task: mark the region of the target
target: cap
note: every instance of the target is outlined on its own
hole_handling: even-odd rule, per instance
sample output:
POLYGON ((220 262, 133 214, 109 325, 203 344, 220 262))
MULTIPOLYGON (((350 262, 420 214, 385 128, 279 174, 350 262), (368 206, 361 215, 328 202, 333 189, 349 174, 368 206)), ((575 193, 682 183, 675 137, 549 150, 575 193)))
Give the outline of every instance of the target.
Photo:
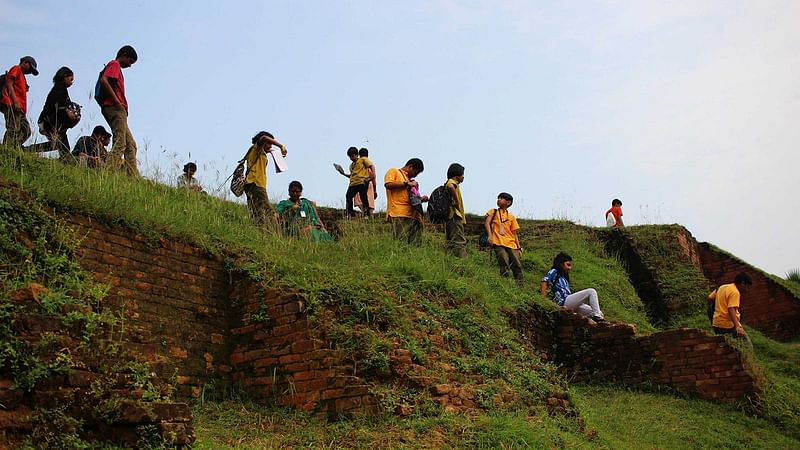
POLYGON ((97 125, 93 130, 92 134, 95 135, 100 135, 111 138, 109 137, 113 136, 101 125, 97 125))
POLYGON ((20 59, 20 64, 24 62, 28 62, 29 63, 31 67, 31 71, 32 75, 37 76, 39 73, 37 69, 37 64, 35 60, 32 56, 25 56, 20 59))

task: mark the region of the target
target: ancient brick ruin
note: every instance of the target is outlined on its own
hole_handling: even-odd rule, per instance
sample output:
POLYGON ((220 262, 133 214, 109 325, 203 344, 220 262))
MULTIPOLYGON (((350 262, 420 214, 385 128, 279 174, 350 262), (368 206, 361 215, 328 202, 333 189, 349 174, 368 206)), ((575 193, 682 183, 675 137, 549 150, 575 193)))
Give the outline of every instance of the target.
POLYGON ((142 342, 132 343, 162 377, 175 374, 179 398, 198 398, 207 389, 228 383, 242 388, 256 399, 267 400, 330 416, 376 412, 375 401, 368 392, 368 386, 352 374, 341 351, 331 349, 309 324, 302 297, 296 292, 263 287, 245 274, 228 271, 223 255, 211 255, 190 245, 164 240, 154 243, 121 227, 111 227, 82 217, 72 216, 70 220, 83 238, 79 262, 100 281, 110 285, 107 306, 123 310, 129 325, 139 333, 142 342))
POLYGON ((742 320, 745 324, 754 328, 774 339, 785 341, 795 338, 800 334, 800 300, 787 288, 766 275, 761 271, 751 266, 731 255, 719 250, 707 243, 695 243, 694 247, 699 255, 700 265, 707 279, 715 285, 731 283, 738 272, 746 272, 752 277, 753 281, 742 301, 742 320))
POLYGON ((754 394, 757 388, 752 375, 745 366, 740 353, 720 336, 712 336, 701 330, 693 329, 677 329, 636 337, 633 325, 614 323, 597 323, 565 309, 553 311, 532 303, 527 308, 510 314, 511 325, 518 329, 526 342, 544 358, 562 366, 563 370, 576 380, 594 382, 615 381, 633 385, 647 383, 668 387, 706 399, 732 403, 754 394))

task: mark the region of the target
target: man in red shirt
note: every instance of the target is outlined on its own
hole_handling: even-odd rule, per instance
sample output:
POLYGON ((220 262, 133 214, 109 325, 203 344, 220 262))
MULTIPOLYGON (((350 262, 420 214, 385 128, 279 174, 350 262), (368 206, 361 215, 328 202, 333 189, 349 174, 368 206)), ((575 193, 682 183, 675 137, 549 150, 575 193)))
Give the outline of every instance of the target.
POLYGON ((113 137, 113 145, 108 155, 107 166, 113 169, 124 167, 128 175, 139 176, 136 158, 137 146, 128 126, 128 105, 125 93, 125 85, 122 70, 131 66, 139 59, 133 46, 126 45, 119 50, 115 59, 110 61, 105 67, 99 78, 101 98, 96 99, 101 107, 102 114, 110 126, 113 137))
POLYGON ((7 72, 4 87, 0 95, 0 109, 4 115, 6 131, 3 140, 3 144, 14 147, 20 147, 31 136, 31 128, 26 116, 27 110, 27 95, 28 87, 25 76, 26 74, 38 75, 37 64, 34 58, 30 56, 25 56, 20 59, 20 64, 14 66, 7 72))

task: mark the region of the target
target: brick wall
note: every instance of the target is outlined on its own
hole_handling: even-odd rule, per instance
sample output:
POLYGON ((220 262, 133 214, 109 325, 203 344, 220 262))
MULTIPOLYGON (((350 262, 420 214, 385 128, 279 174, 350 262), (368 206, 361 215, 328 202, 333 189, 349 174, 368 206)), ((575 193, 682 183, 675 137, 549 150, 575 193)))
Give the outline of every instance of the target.
POLYGON ((728 254, 717 250, 707 243, 695 244, 700 256, 702 270, 707 278, 716 285, 731 283, 738 272, 746 272, 752 277, 753 283, 741 300, 742 319, 744 323, 762 332, 766 335, 779 340, 789 340, 797 336, 800 332, 800 300, 796 297, 786 288, 768 277, 761 271, 728 254))
MULTIPOLYGON (((93 441, 113 442, 128 447, 135 447, 140 438, 140 426, 151 426, 160 436, 179 446, 190 444, 195 440, 190 407, 184 403, 143 401, 143 390, 135 385, 131 374, 123 368, 116 372, 109 372, 106 367, 117 361, 118 355, 97 354, 95 348, 90 348, 110 339, 109 331, 93 339, 90 346, 81 346, 84 330, 78 323, 66 328, 60 317, 37 314, 29 311, 20 313, 13 318, 14 333, 26 342, 40 342, 45 334, 50 346, 40 355, 43 363, 53 360, 61 349, 68 348, 72 365, 66 373, 55 373, 37 383, 29 393, 16 386, 11 372, 0 371, 0 447, 17 443, 26 436, 30 436, 34 426, 30 419, 36 411, 61 407, 66 415, 79 419, 83 424, 84 437, 93 441), (94 408, 102 400, 113 394, 119 403, 113 418, 98 417, 94 408)), ((36 294, 30 295, 30 287, 12 293, 11 301, 21 303, 30 310, 37 309, 36 294)), ((155 379, 158 388, 165 388, 163 380, 155 379)), ((55 429, 56 434, 67 430, 55 429)))
POLYGON ((228 359, 231 346, 229 328, 232 313, 229 308, 228 293, 231 274, 225 269, 223 256, 210 255, 189 245, 164 240, 153 242, 120 226, 111 227, 82 216, 69 216, 68 220, 82 240, 78 254, 79 263, 86 270, 92 273, 95 279, 109 287, 103 306, 124 315, 126 324, 139 338, 127 343, 130 348, 137 351, 149 362, 160 377, 168 378, 177 375, 178 395, 184 397, 199 397, 203 386, 215 379, 228 377, 230 370, 228 359))
POLYGON ((753 394, 756 390, 753 378, 743 365, 741 354, 720 336, 711 336, 699 329, 678 329, 637 337, 633 326, 628 324, 606 323, 597 324, 569 310, 550 311, 531 303, 527 308, 510 314, 511 324, 520 331, 525 341, 540 352, 546 353, 551 361, 562 366, 563 370, 579 381, 616 381, 628 384, 652 383, 669 387, 707 399, 732 402, 753 394))
POLYGON ((142 354, 162 377, 176 376, 179 398, 199 397, 204 386, 214 383, 237 383, 259 401, 270 401, 333 417, 342 414, 370 414, 377 411, 376 401, 369 391, 370 386, 352 374, 352 365, 348 365, 342 352, 332 348, 309 322, 301 293, 273 287, 265 287, 244 275, 227 271, 224 256, 212 255, 185 244, 163 240, 153 243, 123 227, 105 225, 84 217, 70 216, 69 220, 83 238, 78 255, 80 264, 99 281, 108 284, 109 290, 104 306, 123 312, 135 338, 127 342, 128 346, 142 354))
POLYGON ((378 412, 377 400, 369 392, 371 386, 353 374, 352 364, 347 364, 343 352, 332 348, 309 324, 303 297, 299 293, 269 289, 262 289, 248 280, 240 280, 232 286, 231 301, 240 311, 230 330, 236 344, 230 356, 234 381, 243 385, 247 392, 257 401, 272 400, 280 404, 297 408, 333 418, 343 414, 374 414, 378 412))

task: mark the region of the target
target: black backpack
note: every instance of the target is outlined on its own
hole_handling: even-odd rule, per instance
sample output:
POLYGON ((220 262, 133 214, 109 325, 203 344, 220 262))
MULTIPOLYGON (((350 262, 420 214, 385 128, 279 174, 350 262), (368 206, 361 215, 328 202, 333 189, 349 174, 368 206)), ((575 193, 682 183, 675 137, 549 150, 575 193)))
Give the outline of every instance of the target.
POLYGON ((431 194, 428 201, 427 212, 428 218, 431 223, 437 224, 444 223, 448 220, 451 204, 451 200, 449 192, 448 192, 445 184, 436 188, 431 194))
MULTIPOLYGON (((486 233, 485 226, 482 230, 478 243, 481 250, 485 250, 489 248, 488 238, 488 234, 486 233)), ((498 209, 494 209, 492 215, 491 222, 493 225, 498 209)))

